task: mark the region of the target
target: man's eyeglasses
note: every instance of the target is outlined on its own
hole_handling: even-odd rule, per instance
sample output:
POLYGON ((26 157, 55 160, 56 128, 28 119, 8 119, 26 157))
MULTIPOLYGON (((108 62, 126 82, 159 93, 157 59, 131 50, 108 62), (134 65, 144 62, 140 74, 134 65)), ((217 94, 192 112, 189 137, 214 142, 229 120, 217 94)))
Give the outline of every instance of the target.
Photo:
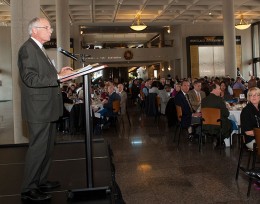
POLYGON ((51 30, 49 31, 53 32, 53 28, 52 28, 48 26, 41 27, 37 26, 34 27, 37 28, 43 28, 47 30, 51 30))

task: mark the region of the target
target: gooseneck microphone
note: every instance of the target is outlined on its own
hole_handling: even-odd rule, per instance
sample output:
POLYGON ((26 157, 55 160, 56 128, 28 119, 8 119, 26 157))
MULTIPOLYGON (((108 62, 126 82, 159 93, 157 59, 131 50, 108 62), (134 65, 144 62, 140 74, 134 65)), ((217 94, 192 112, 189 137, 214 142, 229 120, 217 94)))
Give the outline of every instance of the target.
POLYGON ((66 56, 71 58, 77 61, 78 59, 75 55, 65 50, 60 47, 58 49, 59 53, 60 52, 66 56))

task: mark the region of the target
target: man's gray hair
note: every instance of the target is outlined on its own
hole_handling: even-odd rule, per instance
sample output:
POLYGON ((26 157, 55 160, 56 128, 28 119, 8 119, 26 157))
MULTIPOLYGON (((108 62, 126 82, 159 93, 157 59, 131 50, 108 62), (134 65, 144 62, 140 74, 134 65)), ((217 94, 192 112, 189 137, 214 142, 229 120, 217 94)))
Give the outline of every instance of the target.
POLYGON ((32 19, 29 23, 28 28, 28 32, 31 37, 33 27, 35 27, 39 26, 38 22, 39 23, 41 19, 44 19, 42 18, 36 17, 32 19))

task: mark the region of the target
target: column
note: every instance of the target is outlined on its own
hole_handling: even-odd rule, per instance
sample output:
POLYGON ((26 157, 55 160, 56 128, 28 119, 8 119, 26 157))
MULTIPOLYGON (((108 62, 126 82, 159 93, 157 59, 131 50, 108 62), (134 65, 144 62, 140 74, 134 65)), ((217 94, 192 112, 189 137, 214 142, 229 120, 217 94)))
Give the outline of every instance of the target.
POLYGON ((230 76, 231 77, 236 77, 236 42, 235 29, 234 10, 234 0, 223 0, 223 21, 224 41, 224 52, 225 70, 225 74, 230 76))
POLYGON ((36 17, 40 17, 40 0, 21 0, 17 1, 10 1, 11 11, 11 39, 12 61, 12 78, 13 94, 12 92, 13 100, 13 109, 14 139, 14 143, 23 143, 28 141, 27 136, 28 135, 24 124, 23 123, 21 113, 21 94, 19 85, 20 81, 19 72, 17 64, 18 58, 18 52, 21 45, 29 38, 28 29, 28 25, 29 21, 36 17))
MULTIPOLYGON (((56 32, 57 48, 59 47, 70 52, 70 19, 68 9, 68 0, 56 0, 56 32)), ((67 66, 71 66, 71 63, 70 65, 71 60, 70 58, 60 53, 57 53, 57 64, 56 69, 59 71, 62 67, 67 66)))

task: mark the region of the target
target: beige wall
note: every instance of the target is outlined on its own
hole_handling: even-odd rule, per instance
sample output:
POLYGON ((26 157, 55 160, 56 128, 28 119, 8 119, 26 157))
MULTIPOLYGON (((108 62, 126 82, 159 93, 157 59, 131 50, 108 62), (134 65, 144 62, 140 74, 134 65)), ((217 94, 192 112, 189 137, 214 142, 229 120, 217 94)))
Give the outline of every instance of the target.
MULTIPOLYGON (((196 23, 194 24, 188 24, 182 25, 181 24, 180 29, 174 29, 175 33, 176 32, 174 41, 175 57, 181 53, 182 69, 178 72, 181 72, 181 76, 183 77, 187 77, 187 70, 186 41, 186 37, 191 36, 223 36, 223 24, 202 24, 196 23), (180 46, 179 43, 180 36, 182 44, 180 46)), ((242 60, 242 64, 240 68, 241 68, 242 72, 241 72, 246 79, 248 79, 248 74, 251 69, 252 71, 252 65, 248 64, 252 57, 251 35, 251 33, 250 28, 246 30, 240 31, 236 30, 236 35, 241 37, 242 60)))

